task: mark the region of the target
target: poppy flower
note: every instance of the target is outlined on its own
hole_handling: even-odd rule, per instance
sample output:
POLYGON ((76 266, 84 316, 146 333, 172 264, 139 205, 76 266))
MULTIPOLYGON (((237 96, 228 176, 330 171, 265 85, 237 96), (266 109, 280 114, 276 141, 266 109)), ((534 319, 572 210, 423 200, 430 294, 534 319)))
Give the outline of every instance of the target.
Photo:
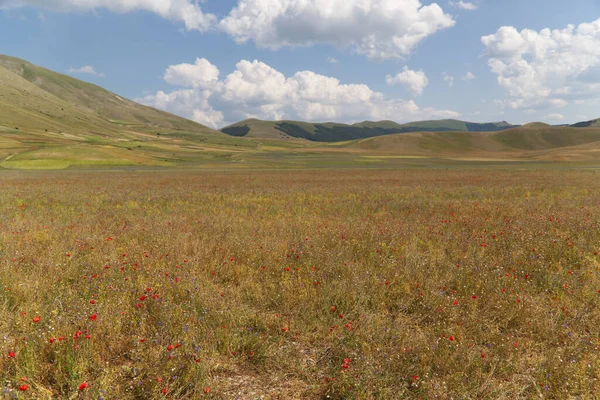
POLYGON ((449 340, 452 341, 456 340, 455 339, 454 336, 449 336, 449 340))
POLYGON ((90 304, 95 305, 96 304, 96 300, 92 299, 91 301, 90 299, 90 304))
POLYGON ((287 327, 283 327, 281 328, 283 332, 287 332, 288 330, 288 328, 287 327))
POLYGON ((37 323, 42 319, 38 316, 37 316, 33 318, 32 321, 33 323, 37 323))
POLYGON ((208 394, 210 391, 211 390, 210 387, 205 387, 203 391, 205 394, 208 394))
POLYGON ((25 384, 24 384, 20 386, 19 389, 21 391, 27 391, 29 388, 29 386, 25 384))
POLYGON ((89 386, 87 382, 84 382, 80 384, 78 388, 81 392, 82 391, 85 389, 89 386))
POLYGON ((15 357, 15 353, 11 351, 9 351, 7 355, 8 358, 13 358, 15 357))
POLYGON ((172 351, 174 347, 172 344, 170 344, 167 346, 167 350, 169 351, 172 351))
POLYGON ((89 319, 92 321, 96 321, 97 319, 97 314, 91 314, 93 315, 89 316, 89 319))

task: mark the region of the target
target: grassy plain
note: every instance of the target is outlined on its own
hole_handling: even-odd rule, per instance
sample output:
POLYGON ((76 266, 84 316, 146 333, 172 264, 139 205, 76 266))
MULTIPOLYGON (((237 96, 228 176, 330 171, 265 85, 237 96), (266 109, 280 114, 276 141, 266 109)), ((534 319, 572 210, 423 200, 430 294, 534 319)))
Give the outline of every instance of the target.
POLYGON ((165 399, 295 399, 443 399, 598 398, 600 386, 600 308, 600 175, 593 171, 444 170, 419 168, 398 170, 350 170, 257 172, 125 171, 0 172, 0 398, 165 399))

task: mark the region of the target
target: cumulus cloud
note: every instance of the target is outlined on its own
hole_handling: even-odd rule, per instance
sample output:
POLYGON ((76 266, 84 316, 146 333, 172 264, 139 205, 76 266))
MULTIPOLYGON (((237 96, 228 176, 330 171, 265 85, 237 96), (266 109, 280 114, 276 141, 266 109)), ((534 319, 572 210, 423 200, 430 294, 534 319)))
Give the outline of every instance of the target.
POLYGON ((413 95, 420 96, 429 82, 425 74, 422 70, 418 71, 414 71, 405 66, 402 72, 399 73, 395 76, 387 75, 386 80, 387 85, 393 85, 400 84, 409 90, 413 95))
POLYGON ((467 72, 462 78, 461 76, 461 80, 467 81, 476 79, 476 77, 473 73, 469 72, 467 72))
POLYGON ((507 26, 499 28, 495 34, 482 37, 482 42, 486 48, 486 53, 491 71, 497 75, 498 84, 505 89, 510 99, 506 103, 513 108, 528 108, 561 107, 567 104, 567 100, 594 97, 598 97, 600 86, 600 19, 590 23, 584 23, 577 26, 569 25, 564 29, 543 29, 539 32, 528 29, 520 31, 513 27, 507 26))
POLYGON ((565 116, 561 114, 557 113, 553 113, 545 116, 544 119, 549 120, 561 120, 565 118, 565 116))
POLYGON ((454 83, 454 77, 450 75, 445 72, 443 72, 442 75, 443 80, 448 83, 449 88, 450 87, 453 87, 454 83))
POLYGON ((204 14, 196 1, 192 0, 0 0, 0 9, 29 6, 58 11, 86 11, 103 8, 113 12, 124 13, 139 10, 151 12, 169 20, 179 22, 183 22, 188 30, 193 30, 204 31, 210 28, 216 21, 216 17, 211 14, 204 14))
POLYGON ((478 5, 471 2, 467 2, 460 0, 462 1, 452 1, 448 2, 453 6, 461 9, 464 10, 472 11, 477 9, 478 5))
POLYGON ((83 66, 83 67, 77 68, 70 67, 67 71, 68 73, 75 74, 87 74, 96 76, 100 77, 104 77, 104 73, 98 73, 93 66, 83 66))
POLYGON ((172 85, 196 88, 209 88, 218 83, 220 73, 217 67, 205 59, 197 58, 195 64, 182 64, 169 66, 166 71, 164 77, 165 81, 172 85))
POLYGON ((335 58, 330 56, 327 59, 328 63, 336 64, 340 62, 335 58))
POLYGON ((362 84, 342 84, 338 79, 318 74, 311 71, 300 71, 288 77, 263 62, 243 60, 237 63, 235 70, 223 79, 218 79, 219 73, 218 68, 205 59, 199 59, 193 64, 182 64, 171 66, 165 72, 165 81, 184 87, 168 93, 162 91, 136 100, 142 103, 192 119, 200 123, 216 128, 248 118, 255 118, 275 120, 288 119, 299 119, 309 121, 329 121, 352 122, 369 119, 374 120, 389 119, 399 121, 432 118, 454 118, 461 115, 453 111, 428 108, 421 108, 411 100, 390 99, 362 84), (199 77, 194 74, 204 75, 199 77))
POLYGON ((421 41, 439 30, 454 26, 455 22, 451 16, 445 13, 436 2, 425 6, 418 0, 240 0, 238 4, 219 24, 220 29, 233 37, 237 42, 242 43, 252 40, 260 47, 275 49, 285 46, 307 46, 321 43, 334 45, 340 48, 347 48, 373 59, 384 59, 397 58, 408 55, 421 41))

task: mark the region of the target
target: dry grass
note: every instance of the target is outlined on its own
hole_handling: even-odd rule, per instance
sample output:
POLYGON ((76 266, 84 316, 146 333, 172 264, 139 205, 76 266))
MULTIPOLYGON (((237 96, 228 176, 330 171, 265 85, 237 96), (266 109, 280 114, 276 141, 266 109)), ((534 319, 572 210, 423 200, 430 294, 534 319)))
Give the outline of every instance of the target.
POLYGON ((74 172, 23 174, 3 171, 0 177, 0 391, 5 398, 184 399, 200 398, 363 399, 434 398, 445 399, 598 398, 599 319, 600 179, 595 172, 540 172, 418 171, 200 173, 188 172, 74 172))

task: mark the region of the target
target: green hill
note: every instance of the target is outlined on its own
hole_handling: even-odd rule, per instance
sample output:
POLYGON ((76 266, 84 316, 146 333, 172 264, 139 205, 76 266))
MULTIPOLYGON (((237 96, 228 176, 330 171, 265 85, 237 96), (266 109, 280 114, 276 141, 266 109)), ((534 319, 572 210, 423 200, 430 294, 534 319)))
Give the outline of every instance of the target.
POLYGON ((399 155, 438 157, 460 157, 490 159, 524 159, 533 160, 538 159, 573 160, 600 160, 600 128, 584 128, 556 127, 541 123, 533 123, 524 126, 496 132, 422 132, 390 135, 359 140, 345 143, 341 146, 334 146, 338 149, 342 148, 348 151, 363 151, 383 155, 399 155))
POLYGON ((232 136, 255 138, 287 139, 291 138, 304 139, 319 142, 338 142, 393 134, 425 131, 440 132, 460 131, 465 132, 485 132, 505 130, 516 127, 506 122, 488 123, 474 123, 456 120, 446 120, 424 121, 401 124, 391 121, 381 121, 377 122, 367 121, 351 125, 336 123, 310 123, 294 121, 264 121, 253 119, 248 119, 221 129, 222 132, 232 136))
POLYGON ((571 127, 579 128, 588 127, 600 127, 600 119, 594 119, 592 120, 581 122, 571 125, 571 127))
POLYGON ((6 168, 65 168, 70 166, 101 165, 173 165, 230 153, 245 147, 255 148, 257 144, 230 137, 207 127, 174 115, 139 104, 97 86, 32 64, 24 60, 0 55, 0 166, 6 168))

